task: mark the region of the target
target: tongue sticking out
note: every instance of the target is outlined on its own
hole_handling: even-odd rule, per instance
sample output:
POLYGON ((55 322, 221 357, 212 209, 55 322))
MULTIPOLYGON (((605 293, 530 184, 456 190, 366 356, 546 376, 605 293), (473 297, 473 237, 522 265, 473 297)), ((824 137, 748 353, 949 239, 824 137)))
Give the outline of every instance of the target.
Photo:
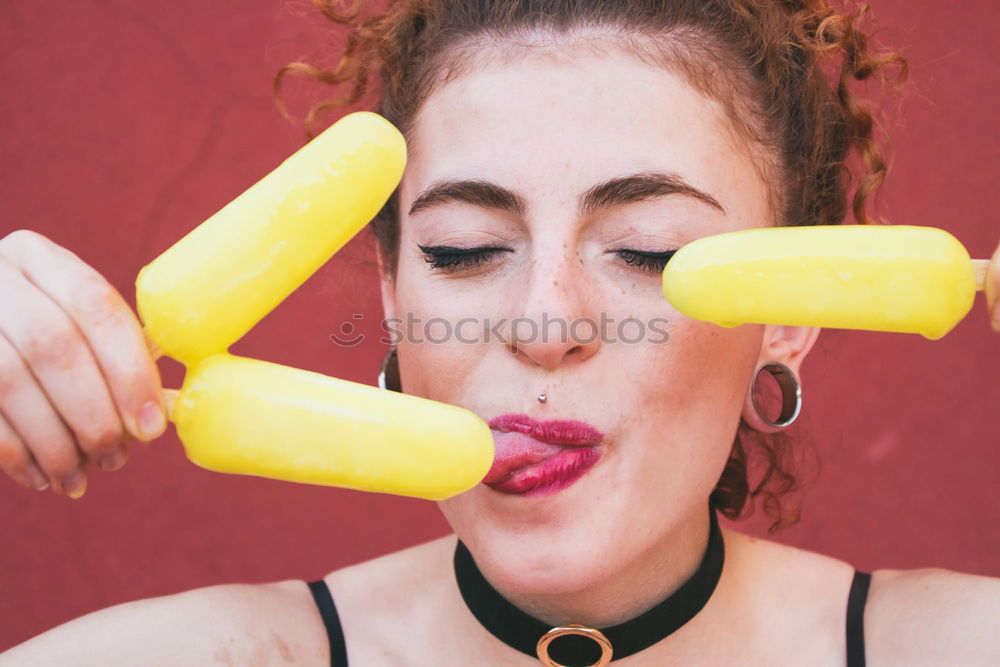
POLYGON ((495 447, 494 463, 483 482, 489 484, 502 481, 518 470, 530 465, 539 463, 553 457, 571 446, 546 443, 519 432, 503 432, 493 431, 495 447))

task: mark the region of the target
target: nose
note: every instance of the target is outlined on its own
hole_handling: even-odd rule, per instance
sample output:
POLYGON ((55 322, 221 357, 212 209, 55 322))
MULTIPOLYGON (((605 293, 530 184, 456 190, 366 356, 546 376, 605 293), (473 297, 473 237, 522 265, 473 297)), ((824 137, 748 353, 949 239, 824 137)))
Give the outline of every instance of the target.
POLYGON ((595 311, 598 300, 579 255, 571 248, 561 248, 558 253, 549 253, 546 259, 533 258, 523 286, 520 315, 512 319, 507 349, 522 362, 552 371, 565 364, 582 362, 596 354, 602 345, 599 316, 595 311))

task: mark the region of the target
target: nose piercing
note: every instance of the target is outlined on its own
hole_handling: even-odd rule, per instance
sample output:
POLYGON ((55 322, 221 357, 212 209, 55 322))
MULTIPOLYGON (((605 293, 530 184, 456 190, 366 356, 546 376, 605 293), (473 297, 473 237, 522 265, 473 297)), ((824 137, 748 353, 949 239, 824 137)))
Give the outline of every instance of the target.
POLYGON ((547 401, 547 397, 546 394, 542 393, 537 396, 537 400, 541 403, 545 403, 547 401))

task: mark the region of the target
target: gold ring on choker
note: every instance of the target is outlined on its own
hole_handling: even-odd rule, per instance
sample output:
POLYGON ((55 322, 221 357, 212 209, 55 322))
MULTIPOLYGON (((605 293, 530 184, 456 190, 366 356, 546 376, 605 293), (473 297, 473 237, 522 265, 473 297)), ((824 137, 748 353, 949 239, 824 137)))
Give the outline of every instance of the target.
POLYGON ((611 661, 613 652, 611 643, 600 630, 577 624, 571 624, 553 628, 541 637, 537 645, 537 654, 539 659, 545 667, 567 667, 556 662, 549 657, 548 646, 556 638, 568 635, 577 635, 587 637, 595 641, 601 647, 601 656, 597 662, 593 663, 590 667, 603 667, 611 661))

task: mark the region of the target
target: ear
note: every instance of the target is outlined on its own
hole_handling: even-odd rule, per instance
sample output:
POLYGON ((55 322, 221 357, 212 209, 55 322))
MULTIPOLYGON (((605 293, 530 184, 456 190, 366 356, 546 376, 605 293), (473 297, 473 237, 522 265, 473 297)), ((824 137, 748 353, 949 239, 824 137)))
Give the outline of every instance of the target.
POLYGON ((394 320, 396 311, 395 278, 389 268, 389 258, 382 248, 381 244, 375 243, 376 260, 380 281, 380 287, 384 316, 386 320, 394 320))
POLYGON ((789 367, 798 377, 802 362, 815 343, 822 329, 817 327, 774 325, 764 325, 764 334, 757 366, 768 361, 777 361, 789 367))

